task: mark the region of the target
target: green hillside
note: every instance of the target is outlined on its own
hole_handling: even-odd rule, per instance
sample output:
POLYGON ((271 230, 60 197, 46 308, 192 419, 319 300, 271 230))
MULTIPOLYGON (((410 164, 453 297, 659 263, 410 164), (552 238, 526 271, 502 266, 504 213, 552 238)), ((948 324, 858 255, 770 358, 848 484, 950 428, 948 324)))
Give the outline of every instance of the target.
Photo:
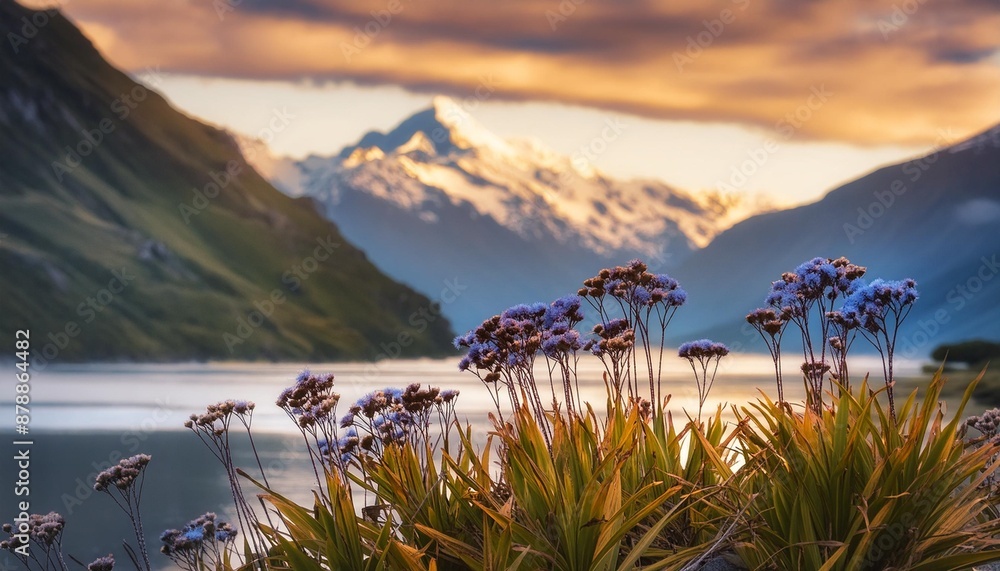
POLYGON ((230 137, 173 109, 164 99, 111 66, 72 24, 54 12, 32 12, 9 0, 0 0, 0 28, 26 40, 5 42, 0 54, 0 278, 3 298, 0 327, 13 340, 12 330, 31 327, 35 356, 60 361, 99 360, 254 359, 367 359, 399 347, 407 357, 447 352, 451 331, 446 319, 435 317, 432 300, 386 277, 317 212, 311 202, 289 198, 264 181, 247 163, 230 137))

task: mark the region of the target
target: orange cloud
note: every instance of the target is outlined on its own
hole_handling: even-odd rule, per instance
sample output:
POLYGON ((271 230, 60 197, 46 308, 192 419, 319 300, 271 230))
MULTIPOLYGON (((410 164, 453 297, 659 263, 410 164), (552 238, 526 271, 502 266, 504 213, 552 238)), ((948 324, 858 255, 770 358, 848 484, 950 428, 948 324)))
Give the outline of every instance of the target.
POLYGON ((990 0, 962 0, 946 3, 929 0, 821 0, 801 3, 778 0, 720 0, 713 3, 667 0, 509 0, 487 3, 464 0, 285 0, 281 4, 264 0, 176 0, 169 2, 138 2, 123 0, 73 0, 65 9, 113 62, 133 71, 157 64, 162 70, 210 76, 282 80, 351 81, 364 84, 398 85, 411 90, 466 96, 487 82, 495 99, 556 101, 633 113, 654 118, 731 122, 789 131, 797 137, 867 144, 931 144, 943 129, 964 136, 989 126, 999 120, 995 105, 1000 88, 1000 14, 990 0))

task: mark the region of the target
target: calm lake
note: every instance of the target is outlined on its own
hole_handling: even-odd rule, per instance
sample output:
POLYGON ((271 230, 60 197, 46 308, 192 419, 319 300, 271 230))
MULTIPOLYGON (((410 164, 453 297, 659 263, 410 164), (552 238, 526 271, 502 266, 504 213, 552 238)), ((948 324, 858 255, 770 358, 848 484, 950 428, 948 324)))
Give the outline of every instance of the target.
MULTIPOLYGON (((309 500, 312 472, 299 434, 286 416, 272 402, 302 369, 335 373, 342 411, 371 389, 419 383, 461 390, 456 410, 473 425, 473 432, 482 440, 488 430, 487 414, 494 408, 486 390, 474 375, 457 371, 455 358, 440 360, 397 360, 377 363, 295 364, 229 363, 213 364, 58 366, 32 373, 30 510, 35 513, 59 512, 68 520, 64 536, 65 551, 85 563, 113 551, 123 568, 129 568, 120 540, 131 536, 127 521, 108 496, 91 491, 95 474, 120 458, 142 452, 153 456, 147 469, 141 508, 152 559, 158 567, 169 568, 167 559, 158 553, 160 531, 180 527, 206 511, 214 511, 233 522, 231 500, 222 468, 195 435, 181 426, 190 413, 203 412, 206 405, 229 398, 257 401, 254 422, 258 448, 273 488, 302 502, 309 500)), ((758 398, 760 388, 772 399, 776 395, 770 357, 735 353, 723 360, 708 405, 743 405, 758 398)), ((14 497, 13 394, 0 394, 0 409, 11 411, 0 430, 4 458, 0 470, 0 521, 14 519, 14 497)), ((675 419, 697 411, 697 395, 690 367, 671 353, 664 358, 665 387, 673 396, 671 404, 675 419)), ((599 412, 605 400, 600 361, 586 357, 579 365, 581 388, 599 412)), ((852 376, 859 379, 865 371, 882 371, 878 358, 860 357, 852 360, 852 376)), ((802 399, 800 375, 790 366, 786 375, 786 399, 802 399)), ((898 363, 899 377, 919 375, 919 362, 898 363)), ((255 464, 247 447, 239 448, 243 466, 255 464)), ((0 570, 13 568, 0 554, 0 570)), ((979 413, 979 405, 968 413, 979 413)))

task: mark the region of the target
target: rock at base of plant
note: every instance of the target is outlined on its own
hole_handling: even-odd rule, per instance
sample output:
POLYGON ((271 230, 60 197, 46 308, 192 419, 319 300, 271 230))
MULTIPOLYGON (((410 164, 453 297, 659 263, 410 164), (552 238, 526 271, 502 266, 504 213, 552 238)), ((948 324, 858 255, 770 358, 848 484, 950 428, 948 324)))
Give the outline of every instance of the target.
POLYGON ((699 568, 699 571, 747 571, 740 561, 738 557, 731 553, 727 553, 708 560, 699 568))

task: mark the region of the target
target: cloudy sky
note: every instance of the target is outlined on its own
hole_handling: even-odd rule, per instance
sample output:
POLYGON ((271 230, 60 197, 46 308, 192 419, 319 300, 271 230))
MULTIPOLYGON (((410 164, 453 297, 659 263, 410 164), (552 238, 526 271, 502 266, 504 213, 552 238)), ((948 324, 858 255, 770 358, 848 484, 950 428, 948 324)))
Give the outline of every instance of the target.
POLYGON ((834 185, 877 167, 979 132, 1000 121, 1000 4, 995 0, 687 0, 203 0, 66 0, 62 7, 112 62, 136 74, 159 68, 157 87, 186 112, 254 136, 265 129, 277 109, 295 117, 270 143, 282 155, 332 154, 371 128, 386 129, 427 104, 433 94, 449 94, 489 128, 504 136, 533 137, 566 154, 588 149, 610 119, 624 126, 619 137, 590 159, 599 168, 618 176, 652 176, 690 190, 725 188, 741 192, 766 192, 785 205, 815 198, 834 185))

